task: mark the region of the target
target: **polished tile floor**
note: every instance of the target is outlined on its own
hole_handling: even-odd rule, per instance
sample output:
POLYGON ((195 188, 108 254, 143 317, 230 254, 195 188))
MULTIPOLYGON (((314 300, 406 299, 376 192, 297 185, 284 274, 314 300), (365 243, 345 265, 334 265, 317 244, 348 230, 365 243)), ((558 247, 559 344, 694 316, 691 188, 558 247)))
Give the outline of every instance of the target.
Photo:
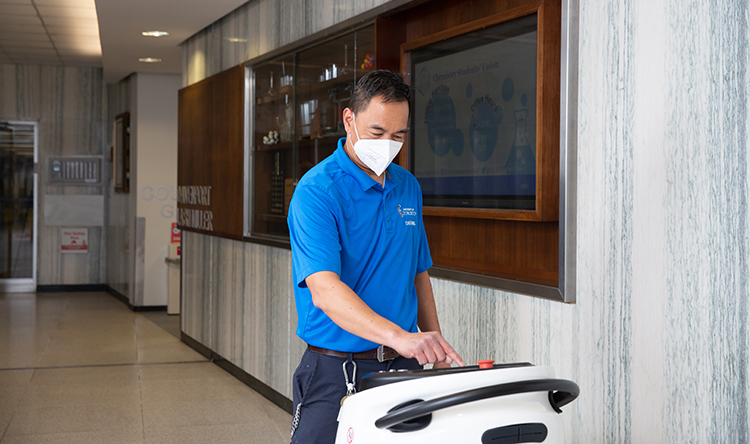
POLYGON ((0 444, 41 443, 99 444, 162 443, 288 443, 290 415, 265 399, 141 314, 132 312, 122 303, 106 293, 41 293, 37 294, 0 294, 0 444))

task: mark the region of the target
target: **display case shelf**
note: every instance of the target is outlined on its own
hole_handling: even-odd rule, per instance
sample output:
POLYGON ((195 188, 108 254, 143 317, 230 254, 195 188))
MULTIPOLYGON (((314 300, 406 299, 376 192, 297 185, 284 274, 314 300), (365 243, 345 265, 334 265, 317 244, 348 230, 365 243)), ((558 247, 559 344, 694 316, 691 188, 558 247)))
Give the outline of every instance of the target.
POLYGON ((286 86, 281 88, 277 94, 273 95, 268 95, 261 97, 256 100, 256 105, 260 106, 275 102, 281 100, 285 99, 285 95, 291 95, 293 89, 291 85, 286 86))
POLYGON ((297 95, 318 94, 323 91, 349 84, 353 84, 356 80, 368 73, 374 71, 374 68, 364 69, 357 68, 356 70, 350 70, 347 74, 328 80, 306 85, 300 86, 297 89, 297 95))
POLYGON ((284 150, 288 150, 292 149, 294 145, 293 142, 279 142, 279 143, 267 145, 262 143, 256 145, 256 151, 269 151, 284 150))
POLYGON ((258 214, 255 216, 258 220, 266 222, 282 223, 286 221, 286 216, 282 215, 268 214, 258 214))
POLYGON ((312 138, 309 137, 305 138, 300 138, 298 144, 298 148, 302 149, 305 148, 311 148, 315 146, 317 141, 318 144, 329 144, 331 143, 336 144, 340 138, 346 136, 345 132, 325 134, 320 137, 312 138))

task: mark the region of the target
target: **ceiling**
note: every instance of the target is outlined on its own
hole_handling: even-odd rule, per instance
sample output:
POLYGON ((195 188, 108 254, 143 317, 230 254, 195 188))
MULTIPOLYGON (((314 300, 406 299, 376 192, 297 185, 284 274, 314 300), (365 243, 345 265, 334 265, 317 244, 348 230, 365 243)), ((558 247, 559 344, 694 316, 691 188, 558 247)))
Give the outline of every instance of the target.
POLYGON ((134 72, 163 73, 182 73, 182 51, 178 46, 185 40, 246 2, 245 0, 0 0, 0 63, 81 66, 103 66, 105 82, 114 83, 134 72), (141 31, 169 31, 168 37, 143 37, 141 31), (163 59, 158 63, 142 63, 137 59, 146 57, 163 59))

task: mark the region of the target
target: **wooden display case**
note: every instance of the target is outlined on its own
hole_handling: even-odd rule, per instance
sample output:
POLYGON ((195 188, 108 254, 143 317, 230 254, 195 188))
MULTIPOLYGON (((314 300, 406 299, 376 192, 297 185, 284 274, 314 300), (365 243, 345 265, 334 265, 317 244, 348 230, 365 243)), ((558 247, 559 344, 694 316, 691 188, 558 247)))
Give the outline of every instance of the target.
MULTIPOLYGON (((418 83, 418 73, 410 73, 410 56, 413 51, 441 42, 451 43, 458 36, 472 36, 483 30, 529 16, 535 16, 537 22, 536 125, 533 131, 536 141, 536 195, 533 210, 424 206, 424 222, 435 266, 430 271, 432 276, 473 283, 554 299, 563 299, 558 288, 560 280, 559 206, 560 154, 560 83, 561 5, 559 0, 467 0, 460 2, 434 0, 391 17, 394 23, 404 23, 406 39, 401 46, 401 67, 412 83, 418 83)), ((402 166, 412 169, 411 144, 400 152, 402 166)), ((430 92, 438 86, 432 85, 430 92)))

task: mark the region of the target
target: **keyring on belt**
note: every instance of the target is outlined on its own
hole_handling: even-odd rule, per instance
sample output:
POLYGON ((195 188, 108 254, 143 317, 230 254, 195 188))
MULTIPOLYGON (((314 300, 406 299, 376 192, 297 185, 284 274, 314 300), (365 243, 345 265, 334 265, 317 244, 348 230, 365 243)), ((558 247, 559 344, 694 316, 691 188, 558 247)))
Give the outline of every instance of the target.
POLYGON ((347 393, 341 400, 341 406, 343 403, 347 398, 356 393, 356 387, 355 389, 357 366, 356 361, 352 360, 351 355, 348 359, 343 362, 343 371, 346 385, 347 389, 347 393), (352 378, 350 381, 347 369, 347 363, 351 363, 353 367, 352 378))

